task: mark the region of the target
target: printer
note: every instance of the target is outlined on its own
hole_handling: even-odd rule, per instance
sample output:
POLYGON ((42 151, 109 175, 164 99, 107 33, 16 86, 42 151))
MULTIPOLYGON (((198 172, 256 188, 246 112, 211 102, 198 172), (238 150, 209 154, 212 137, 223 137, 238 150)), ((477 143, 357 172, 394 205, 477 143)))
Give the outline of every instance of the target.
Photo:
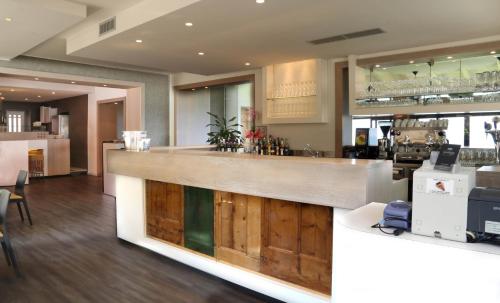
MULTIPOLYGON (((440 168, 445 164, 440 163, 439 157, 433 167, 429 161, 424 161, 424 165, 413 173, 413 182, 412 221, 412 233, 445 239, 466 242, 467 240, 467 213, 469 198, 469 194, 475 186, 475 168, 467 167, 461 167, 456 161, 456 156, 454 155, 448 159, 444 158, 449 163, 445 169, 440 168)), ((441 150, 440 156, 449 156, 441 150)), ((456 147, 454 154, 458 154, 459 147, 456 147)))
POLYGON ((468 232, 473 234, 476 239, 485 238, 500 235, 500 188, 489 188, 477 187, 472 190, 469 196, 468 203, 467 226, 468 232))

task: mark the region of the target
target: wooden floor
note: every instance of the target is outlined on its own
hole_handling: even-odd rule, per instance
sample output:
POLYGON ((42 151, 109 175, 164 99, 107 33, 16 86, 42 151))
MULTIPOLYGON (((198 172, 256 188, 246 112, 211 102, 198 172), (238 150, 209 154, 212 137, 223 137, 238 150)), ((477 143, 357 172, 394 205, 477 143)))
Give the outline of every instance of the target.
POLYGON ((115 210, 114 199, 101 194, 100 188, 101 180, 95 177, 83 176, 35 179, 26 189, 35 226, 31 227, 26 223, 21 223, 15 205, 10 206, 8 216, 8 225, 15 250, 17 254, 23 276, 18 279, 6 264, 2 254, 0 254, 0 302, 52 302, 91 302, 95 303, 110 302, 166 302, 170 303, 183 302, 189 303, 204 302, 278 302, 271 299, 186 266, 159 255, 116 239, 115 210))

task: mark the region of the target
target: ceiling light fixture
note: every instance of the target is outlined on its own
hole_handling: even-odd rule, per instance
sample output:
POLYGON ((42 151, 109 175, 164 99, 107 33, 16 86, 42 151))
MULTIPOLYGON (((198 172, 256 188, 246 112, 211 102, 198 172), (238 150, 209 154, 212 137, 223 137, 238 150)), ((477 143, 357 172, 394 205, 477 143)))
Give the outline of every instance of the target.
POLYGON ((23 100, 27 101, 30 99, 26 98, 23 100))
POLYGON ((1 96, 3 97, 0 97, 1 100, 5 100, 5 97, 1 96))
POLYGON ((39 95, 36 97, 40 98, 43 96, 39 95))
POLYGON ((416 61, 412 60, 408 62, 410 63, 408 64, 412 64, 416 61))
POLYGON ((14 20, 10 17, 5 17, 4 21, 5 20, 7 22, 11 22, 14 20))
POLYGON ((37 81, 40 79, 36 77, 33 79, 37 81))
POLYGON ((198 55, 202 56, 206 54, 203 52, 198 52, 198 55))
POLYGON ((452 56, 448 56, 447 59, 453 59, 453 57, 452 56))
POLYGON ((261 4, 265 3, 265 0, 256 0, 256 3, 261 4))
POLYGON ((490 54, 496 54, 496 51, 491 51, 490 54))
POLYGON ((388 68, 384 67, 383 70, 386 70, 388 68))
POLYGON ((143 43, 143 40, 139 39, 135 40, 136 43, 143 43))
POLYGON ((208 89, 208 86, 203 87, 206 89, 208 89))
POLYGON ((193 88, 190 90, 194 91, 197 89, 193 88))
POLYGON ((378 64, 374 66, 377 68, 380 68, 381 66, 382 65, 378 64))
POLYGON ((245 65, 246 66, 250 66, 252 64, 250 62, 246 62, 245 65))
POLYGON ((54 95, 57 93, 54 91, 52 91, 51 94, 54 95))
POLYGON ((192 27, 193 25, 193 23, 191 22, 186 22, 185 25, 187 27, 192 27))
POLYGON ((76 82, 75 81, 71 81, 71 84, 76 84, 76 82))
POLYGON ((119 104, 117 103, 119 102, 114 102, 115 105, 119 104))
POLYGON ((11 92, 15 92, 15 89, 10 89, 11 92))
POLYGON ((107 84, 103 84, 104 87, 107 87, 107 84))

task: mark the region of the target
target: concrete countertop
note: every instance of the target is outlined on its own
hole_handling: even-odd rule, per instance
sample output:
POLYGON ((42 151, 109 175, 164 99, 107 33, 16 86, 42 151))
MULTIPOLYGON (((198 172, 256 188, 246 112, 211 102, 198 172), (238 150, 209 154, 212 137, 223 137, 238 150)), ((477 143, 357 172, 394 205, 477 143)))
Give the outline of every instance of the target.
POLYGON ((120 175, 178 184, 284 200, 352 209, 362 206, 374 200, 388 201, 392 187, 392 162, 379 160, 364 160, 325 158, 262 156, 253 154, 207 151, 206 147, 173 147, 155 148, 147 152, 139 152, 112 150, 108 152, 108 164, 109 172, 120 175))

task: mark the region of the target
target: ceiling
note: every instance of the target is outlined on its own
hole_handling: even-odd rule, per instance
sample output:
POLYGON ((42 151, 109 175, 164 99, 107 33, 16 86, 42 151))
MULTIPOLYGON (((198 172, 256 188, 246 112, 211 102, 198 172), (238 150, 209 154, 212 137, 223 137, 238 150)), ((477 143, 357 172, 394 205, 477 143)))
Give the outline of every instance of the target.
POLYGON ((44 102, 63 99, 82 95, 84 94, 80 91, 52 90, 29 88, 20 88, 18 87, 14 88, 10 87, 0 86, 0 101, 7 101, 28 102, 33 103, 44 102))
POLYGON ((134 3, 159 3, 159 0, 129 1, 89 1, 78 2, 97 7, 103 2, 110 6, 96 9, 87 19, 76 26, 33 49, 27 55, 61 60, 173 72, 188 72, 208 75, 236 71, 278 63, 316 57, 329 58, 344 57, 350 54, 363 54, 492 36, 500 34, 500 0, 457 1, 453 0, 370 0, 316 0, 312 1, 296 0, 268 0, 263 4, 258 4, 253 0, 200 0, 159 16, 134 3), (130 22, 137 16, 152 16, 126 30, 104 37, 94 39, 80 38, 76 34, 86 27, 94 28, 101 21, 110 16, 116 15, 123 10, 129 11, 122 20, 117 16, 117 24, 130 22), (380 27, 386 33, 373 36, 312 46, 308 41, 341 34, 365 30, 380 27), (66 41, 79 41, 77 46, 68 47, 66 41), (191 28, 183 25, 188 21, 195 24, 191 28), (144 43, 135 43, 140 38, 144 43), (252 66, 244 66, 247 61, 252 66), (72 49, 68 55, 66 49, 72 49), (206 55, 199 56, 200 51, 206 55))
POLYGON ((81 21, 86 17, 86 9, 85 5, 63 0, 50 0, 50 4, 39 1, 29 0, 0 0, 0 59, 8 60, 20 55, 57 34, 67 29, 81 21))

